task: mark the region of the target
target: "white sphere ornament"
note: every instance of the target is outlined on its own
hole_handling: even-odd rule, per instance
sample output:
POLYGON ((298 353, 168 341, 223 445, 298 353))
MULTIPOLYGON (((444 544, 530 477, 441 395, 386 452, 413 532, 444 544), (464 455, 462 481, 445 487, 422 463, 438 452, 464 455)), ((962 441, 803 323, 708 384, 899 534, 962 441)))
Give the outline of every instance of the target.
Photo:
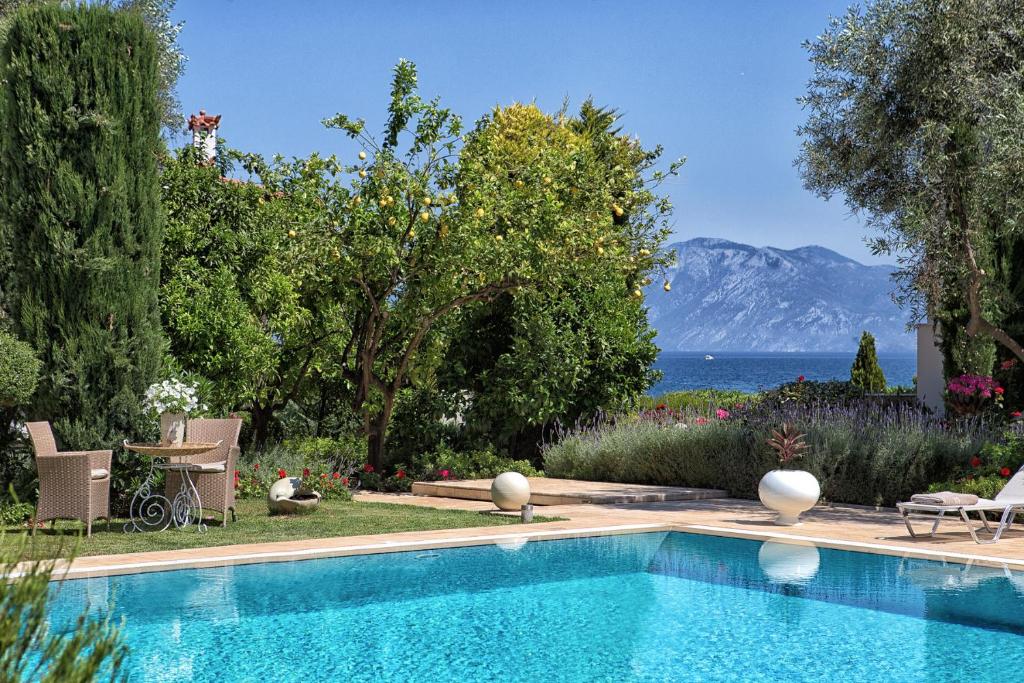
POLYGON ((491 499, 499 509, 506 511, 519 511, 521 507, 529 502, 530 496, 530 488, 528 478, 516 472, 506 472, 497 476, 493 481, 491 487, 491 499))
POLYGON ((799 518, 800 514, 812 508, 817 502, 820 495, 820 487, 818 481, 811 473, 800 470, 773 470, 764 475, 759 484, 758 492, 761 502, 768 508, 778 513, 775 525, 790 526, 800 524, 799 518))

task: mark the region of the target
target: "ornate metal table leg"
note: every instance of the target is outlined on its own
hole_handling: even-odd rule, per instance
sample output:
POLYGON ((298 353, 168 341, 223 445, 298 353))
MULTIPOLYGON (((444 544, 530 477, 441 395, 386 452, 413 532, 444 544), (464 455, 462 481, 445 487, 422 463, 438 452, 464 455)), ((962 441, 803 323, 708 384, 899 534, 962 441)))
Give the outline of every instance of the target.
POLYGON ((164 530, 171 524, 171 503, 165 496, 152 493, 156 470, 155 462, 151 460, 148 474, 133 496, 129 509, 129 521, 123 526, 125 533, 153 530, 164 530))
POLYGON ((180 489, 173 499, 172 508, 172 516, 176 527, 182 530, 194 522, 199 532, 207 531, 207 526, 203 521, 201 499, 186 467, 178 471, 182 479, 180 489))

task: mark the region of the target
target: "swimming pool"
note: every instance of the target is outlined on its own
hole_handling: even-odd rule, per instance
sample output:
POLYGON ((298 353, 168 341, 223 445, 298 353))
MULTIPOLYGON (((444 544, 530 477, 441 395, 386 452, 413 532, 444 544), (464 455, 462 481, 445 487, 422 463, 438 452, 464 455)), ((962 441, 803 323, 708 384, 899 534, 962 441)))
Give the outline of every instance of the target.
POLYGON ((350 681, 824 681, 1015 681, 1024 677, 1024 573, 779 543, 670 532, 621 535, 277 563, 75 580, 54 586, 51 621, 55 628, 68 628, 84 607, 125 620, 131 681, 255 681, 343 680, 350 681))

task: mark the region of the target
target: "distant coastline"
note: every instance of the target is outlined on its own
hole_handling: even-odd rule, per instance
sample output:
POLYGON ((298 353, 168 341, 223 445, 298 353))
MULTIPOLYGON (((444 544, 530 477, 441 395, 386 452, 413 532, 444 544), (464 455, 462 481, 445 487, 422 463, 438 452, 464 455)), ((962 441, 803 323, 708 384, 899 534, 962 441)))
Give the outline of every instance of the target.
MULTIPOLYGON (((753 351, 747 352, 703 350, 699 351, 662 351, 653 366, 664 374, 662 380, 649 390, 649 395, 657 395, 665 392, 707 388, 736 390, 751 392, 772 388, 801 376, 813 381, 846 380, 856 352, 789 352, 753 351), (714 360, 705 360, 706 355, 714 356, 714 360)), ((877 354, 889 385, 912 386, 916 369, 916 354, 912 352, 888 352, 877 354)))

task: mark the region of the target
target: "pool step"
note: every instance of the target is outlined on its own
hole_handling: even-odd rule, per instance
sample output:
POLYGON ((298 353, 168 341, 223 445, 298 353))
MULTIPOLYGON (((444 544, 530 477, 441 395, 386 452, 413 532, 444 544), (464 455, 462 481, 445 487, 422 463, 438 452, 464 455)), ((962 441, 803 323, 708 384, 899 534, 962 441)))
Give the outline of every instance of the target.
MULTIPOLYGON (((535 505, 615 504, 700 500, 729 497, 725 490, 583 481, 538 477, 529 479, 531 490, 530 502, 535 505)), ((412 493, 416 495, 475 500, 489 501, 492 479, 413 482, 412 493)))

